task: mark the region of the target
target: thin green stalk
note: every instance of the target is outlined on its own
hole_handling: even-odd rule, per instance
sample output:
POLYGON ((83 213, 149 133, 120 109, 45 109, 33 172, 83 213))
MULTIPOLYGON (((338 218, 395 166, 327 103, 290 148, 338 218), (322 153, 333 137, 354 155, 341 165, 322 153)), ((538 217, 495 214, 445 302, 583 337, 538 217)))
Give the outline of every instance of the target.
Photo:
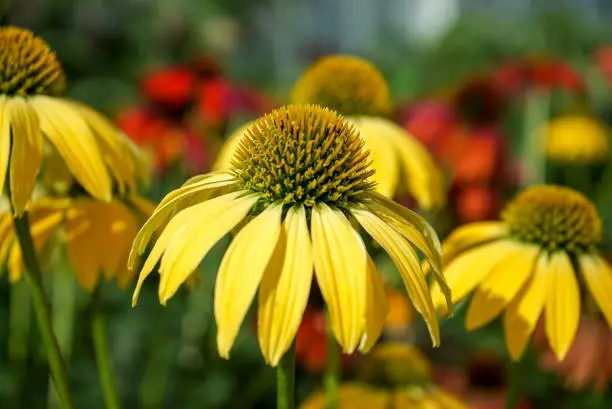
POLYGON ((92 298, 92 325, 91 329, 101 388, 107 409, 120 409, 120 405, 112 365, 111 357, 109 352, 107 324, 106 319, 97 289, 92 298))
MULTIPOLYGON (((67 266, 65 258, 61 252, 55 252, 53 259, 53 264, 55 271, 50 275, 51 295, 50 305, 53 324, 53 329, 61 351, 67 365, 71 360, 75 318, 76 312, 76 297, 77 287, 75 277, 71 268, 67 266)), ((48 399, 49 408, 55 408, 59 399, 54 389, 50 388, 48 399)), ((52 381, 50 378, 50 385, 52 381)))
POLYGON ((49 366, 60 401, 62 409, 74 409, 74 404, 70 393, 66 366, 63 357, 53 330, 49 308, 49 304, 43 287, 42 278, 42 273, 38 262, 29 226, 27 211, 22 217, 14 217, 14 225, 21 248, 23 260, 26 268, 26 276, 31 288, 32 301, 35 308, 41 335, 47 351, 49 366))
POLYGON ((506 409, 513 409, 517 408, 522 392, 522 381, 520 367, 521 369, 521 361, 517 362, 511 362, 509 370, 510 373, 507 391, 506 409))
POLYGON ((281 359, 277 368, 277 409, 293 409, 295 406, 295 341, 289 349, 281 359))
POLYGON ((545 136, 541 134, 540 130, 542 125, 549 119, 550 103, 550 92, 539 90, 528 90, 525 96, 522 137, 522 144, 521 157, 526 168, 526 173, 523 181, 524 187, 532 185, 541 184, 545 183, 546 171, 545 142, 545 136))
POLYGON ((327 358, 324 376, 324 385, 327 398, 327 409, 336 409, 338 406, 338 393, 340 372, 339 363, 339 356, 337 344, 330 323, 328 323, 326 334, 327 340, 327 358))
POLYGON ((26 363, 28 358, 31 321, 31 300, 30 291, 26 280, 19 280, 10 287, 10 307, 8 353, 12 373, 15 380, 15 385, 12 397, 15 407, 19 407, 19 399, 24 387, 26 368, 26 363))

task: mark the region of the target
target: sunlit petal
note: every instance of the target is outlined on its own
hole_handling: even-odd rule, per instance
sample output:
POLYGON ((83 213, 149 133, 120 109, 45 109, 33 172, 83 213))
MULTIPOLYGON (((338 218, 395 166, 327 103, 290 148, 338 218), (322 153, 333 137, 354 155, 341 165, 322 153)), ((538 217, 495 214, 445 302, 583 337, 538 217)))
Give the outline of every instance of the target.
POLYGON ((586 254, 579 257, 579 265, 586 284, 593 298, 596 302, 608 323, 612 328, 612 270, 606 261, 597 256, 591 256, 586 254))

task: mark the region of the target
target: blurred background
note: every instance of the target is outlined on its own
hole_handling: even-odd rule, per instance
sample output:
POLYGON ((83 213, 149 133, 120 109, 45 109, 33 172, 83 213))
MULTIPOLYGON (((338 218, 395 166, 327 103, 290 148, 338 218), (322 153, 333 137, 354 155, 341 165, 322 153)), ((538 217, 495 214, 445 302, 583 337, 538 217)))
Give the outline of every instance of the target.
MULTIPOLYGON (((612 2, 604 0, 124 0, 13 0, 7 22, 33 30, 55 49, 68 77, 68 95, 86 102, 109 116, 150 155, 153 180, 147 195, 157 201, 191 175, 209 171, 225 138, 242 124, 286 102, 296 78, 319 56, 336 53, 358 54, 374 63, 388 80, 395 103, 393 119, 426 145, 449 178, 448 208, 425 214, 442 237, 461 223, 492 219, 519 188, 534 182, 560 183, 580 190, 596 203, 606 228, 605 250, 609 253, 612 228, 612 169, 608 152, 608 129, 612 116, 612 2), (561 133, 558 145, 547 139, 546 172, 532 175, 533 134, 552 136, 561 133)), ((138 308, 130 309, 131 292, 103 282, 100 291, 109 320, 110 348, 124 408, 272 408, 275 401, 275 371, 263 364, 253 332, 255 320, 246 323, 228 362, 216 354, 212 294, 215 273, 227 242, 222 242, 207 256, 190 291, 183 291, 164 307, 158 306, 155 282, 147 283, 138 308)), ((443 324, 442 347, 432 351, 421 321, 415 321, 405 294, 394 290, 402 284, 391 263, 382 255, 376 262, 387 278, 392 309, 384 336, 420 345, 432 363, 432 381, 476 408, 504 408, 508 377, 508 359, 500 323, 468 334, 464 329, 464 309, 443 324)), ((520 405, 525 408, 610 408, 612 399, 608 386, 612 373, 612 335, 608 327, 587 317, 581 322, 578 337, 564 364, 555 364, 543 338, 529 350, 523 375, 525 390, 520 405)), ((28 302, 19 301, 19 284, 8 284, 5 274, 0 282, 0 408, 54 408, 43 349, 28 302)), ((60 340, 70 363, 70 377, 79 408, 104 408, 89 333, 89 295, 68 282, 64 287, 50 284, 60 340)), ((315 293, 298 336, 298 398, 302 400, 319 387, 326 355, 324 313, 315 293)), ((359 356, 342 358, 343 378, 358 377, 359 356)), ((67 269, 60 261, 47 269, 67 269)), ((408 197, 397 199, 414 208, 408 197)))

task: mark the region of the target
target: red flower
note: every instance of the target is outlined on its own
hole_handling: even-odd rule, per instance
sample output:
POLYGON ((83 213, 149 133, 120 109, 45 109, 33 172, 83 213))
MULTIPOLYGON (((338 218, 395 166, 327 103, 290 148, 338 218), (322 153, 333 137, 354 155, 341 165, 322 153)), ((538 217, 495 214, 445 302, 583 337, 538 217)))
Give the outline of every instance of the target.
POLYGON ((602 72, 606 78, 609 83, 612 83, 612 46, 607 46, 602 48, 596 53, 595 58, 596 63, 598 67, 602 72))
POLYGON ((296 336, 296 359, 307 371, 315 373, 322 372, 325 368, 327 357, 326 330, 326 319, 324 311, 312 308, 307 308, 304 314, 296 336))
POLYGON ((146 101, 150 103, 156 104, 173 109, 178 109, 185 108, 193 101, 193 90, 195 89, 196 79, 193 74, 188 68, 182 67, 173 67, 156 70, 150 73, 143 80, 141 86, 141 90, 146 101))
POLYGON ((463 84, 455 93, 452 99, 452 105, 455 112, 461 119, 465 123, 476 126, 483 126, 495 124, 499 121, 504 110, 506 102, 506 97, 500 88, 498 83, 488 76, 478 76, 472 78, 463 84))
POLYGON ((528 87, 551 90, 550 89, 557 88, 572 93, 582 93, 585 89, 585 84, 583 79, 580 74, 564 61, 552 59, 531 59, 533 60, 513 61, 509 62, 501 66, 494 74, 494 79, 500 89, 504 90, 508 95, 515 95, 528 87))

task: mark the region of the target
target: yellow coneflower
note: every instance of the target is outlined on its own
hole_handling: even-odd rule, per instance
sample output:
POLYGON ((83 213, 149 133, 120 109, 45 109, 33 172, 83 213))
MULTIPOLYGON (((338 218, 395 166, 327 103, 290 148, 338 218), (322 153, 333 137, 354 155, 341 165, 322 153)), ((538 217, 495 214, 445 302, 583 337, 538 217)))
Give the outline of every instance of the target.
MULTIPOLYGON (((383 343, 375 348, 369 356, 358 365, 358 381, 349 382, 341 385, 338 390, 338 409, 393 409, 416 408, 439 409, 467 409, 466 405, 453 395, 437 387, 431 383, 431 365, 425 356, 415 348, 409 345, 397 343, 383 343)), ((328 407, 328 397, 322 392, 316 392, 304 401, 299 409, 324 409, 328 407)))
MULTIPOLYGON (((473 223, 459 228, 449 236, 443 245, 444 274, 452 290, 453 303, 461 300, 475 289, 467 314, 467 328, 471 330, 488 324, 505 309, 504 320, 506 342, 512 358, 519 359, 541 315, 545 317, 545 331, 551 347, 559 360, 563 359, 572 343, 577 329, 581 307, 581 286, 585 288, 599 306, 608 323, 612 325, 612 269, 596 250, 602 234, 600 220, 594 206, 586 197, 568 188, 546 185, 527 189, 510 202, 501 215, 503 221, 473 223)), ((437 305, 444 309, 440 291, 434 283, 432 294, 437 305)))
POLYGON ((249 128, 236 153, 231 170, 195 177, 165 197, 138 234, 130 258, 130 266, 135 267, 137 256, 145 251, 153 234, 165 225, 143 266, 134 295, 135 304, 143 282, 160 260, 159 298, 163 305, 189 276, 216 242, 237 226, 242 226, 225 253, 217 276, 214 307, 218 330, 217 343, 220 356, 227 358, 242 322, 259 287, 258 329, 259 343, 266 362, 275 367, 294 340, 309 294, 313 271, 328 307, 334 335, 346 353, 370 350, 383 328, 387 309, 383 283, 358 232, 358 224, 386 250, 397 265, 416 310, 423 314, 435 345, 439 343, 438 319, 414 247, 426 256, 444 289, 446 285, 439 272, 438 243, 436 233, 420 216, 375 192, 368 156, 357 131, 337 113, 325 108, 304 105, 283 107, 259 119, 249 128))
POLYGON ((77 182, 95 198, 110 202, 114 181, 119 190, 134 187, 137 178, 142 172, 141 159, 130 141, 96 111, 79 102, 62 98, 65 88, 65 77, 60 63, 46 42, 29 31, 18 27, 1 27, 0 32, 0 116, 0 190, 4 190, 5 182, 8 187, 9 196, 16 215, 20 216, 28 206, 40 170, 44 165, 45 150, 51 155, 60 155, 77 182))
MULTIPOLYGON (((297 104, 317 104, 336 110, 357 127, 371 155, 372 165, 376 172, 372 179, 377 183, 376 191, 391 198, 400 188, 405 187, 415 198, 421 207, 430 208, 443 204, 445 197, 443 177, 426 148, 402 128, 385 117, 391 110, 391 102, 388 84, 378 69, 364 59, 345 55, 335 55, 321 58, 310 67, 297 82, 291 97, 291 102, 297 104)), ((248 127, 243 127, 235 132, 228 140, 221 153, 215 167, 219 170, 229 168, 232 154, 248 127)))
MULTIPOLYGON (((80 285, 87 290, 93 290, 102 274, 107 279, 115 278, 122 287, 127 287, 131 282, 134 274, 127 269, 127 260, 133 240, 144 219, 150 215, 153 207, 146 199, 135 197, 127 205, 117 200, 106 203, 89 197, 75 198, 55 198, 47 197, 32 201, 30 206, 29 215, 30 228, 35 248, 39 255, 44 254, 55 244, 65 245, 68 258, 80 285)), ((0 214, 0 262, 6 262, 10 281, 14 282, 20 279, 25 269, 20 246, 16 236, 10 211, 0 214)))
POLYGON ((564 116, 552 120, 542 129, 546 142, 546 154, 549 159, 557 162, 568 163, 595 163, 603 161, 607 158, 609 145, 607 132, 605 126, 596 119, 585 116, 564 116))

